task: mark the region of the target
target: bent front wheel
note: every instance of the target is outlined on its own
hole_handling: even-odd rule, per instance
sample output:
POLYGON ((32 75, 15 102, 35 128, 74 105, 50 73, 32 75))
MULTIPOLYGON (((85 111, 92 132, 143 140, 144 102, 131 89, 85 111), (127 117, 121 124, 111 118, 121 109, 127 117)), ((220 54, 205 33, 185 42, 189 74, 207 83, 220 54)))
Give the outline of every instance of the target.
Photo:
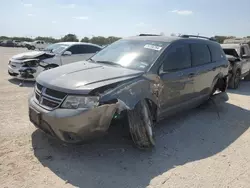
POLYGON ((155 143, 153 132, 153 124, 152 115, 150 111, 149 106, 145 100, 142 100, 137 104, 133 110, 129 111, 128 112, 128 120, 130 131, 131 136, 134 143, 139 149, 146 149, 154 147, 155 143))

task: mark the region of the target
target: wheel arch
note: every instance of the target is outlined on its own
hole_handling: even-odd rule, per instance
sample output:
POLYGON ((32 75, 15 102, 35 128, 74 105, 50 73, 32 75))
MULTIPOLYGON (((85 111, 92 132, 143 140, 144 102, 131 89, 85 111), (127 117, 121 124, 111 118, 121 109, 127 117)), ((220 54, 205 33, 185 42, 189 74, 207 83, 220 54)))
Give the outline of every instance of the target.
POLYGON ((147 102, 147 103, 149 107, 151 115, 152 113, 153 121, 157 121, 157 113, 158 107, 156 103, 152 100, 148 98, 143 99, 147 102))
POLYGON ((45 68, 48 67, 58 67, 60 65, 53 63, 46 65, 45 68))

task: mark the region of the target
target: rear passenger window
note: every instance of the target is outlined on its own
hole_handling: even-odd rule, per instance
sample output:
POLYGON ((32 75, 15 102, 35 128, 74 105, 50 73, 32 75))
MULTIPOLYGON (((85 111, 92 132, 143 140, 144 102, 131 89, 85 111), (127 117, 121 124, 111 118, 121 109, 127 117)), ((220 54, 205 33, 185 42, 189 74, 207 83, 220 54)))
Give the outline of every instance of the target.
POLYGON ((207 45, 205 44, 191 44, 192 63, 193 66, 197 66, 205 64, 211 62, 211 58, 209 49, 207 45))
POLYGON ((73 45, 75 46, 71 46, 67 51, 69 51, 73 54, 81 54, 82 52, 81 45, 73 45))
POLYGON ((100 51, 100 48, 94 46, 88 45, 75 45, 73 46, 69 49, 67 50, 70 51, 73 53, 71 54, 82 54, 93 53, 97 53, 95 52, 100 51))
POLYGON ((223 50, 220 45, 209 45, 209 48, 211 52, 212 58, 212 62, 218 61, 226 58, 225 55, 224 51, 223 50))
POLYGON ((165 72, 170 71, 179 70, 191 67, 191 58, 190 49, 188 44, 181 44, 183 45, 179 45, 173 46, 169 51, 168 49, 167 54, 163 64, 162 70, 165 72))
POLYGON ((101 50, 101 48, 94 46, 90 45, 86 45, 86 50, 85 48, 86 53, 95 53, 101 50))

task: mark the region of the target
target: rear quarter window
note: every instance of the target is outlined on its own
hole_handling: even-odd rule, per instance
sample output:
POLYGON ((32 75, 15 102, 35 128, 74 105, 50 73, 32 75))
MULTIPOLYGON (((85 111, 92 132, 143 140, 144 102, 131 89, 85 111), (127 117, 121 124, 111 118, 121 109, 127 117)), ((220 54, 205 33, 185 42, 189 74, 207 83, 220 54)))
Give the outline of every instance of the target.
POLYGON ((101 50, 101 48, 94 46, 90 45, 86 45, 85 48, 85 53, 95 53, 101 50))
POLYGON ((208 44, 201 44, 195 43, 197 44, 192 44, 190 45, 191 49, 192 61, 192 66, 197 66, 209 63, 211 62, 211 58, 210 51, 207 45, 208 44))
POLYGON ((224 52, 220 45, 209 45, 209 48, 211 52, 212 58, 212 62, 219 61, 225 59, 226 59, 225 53, 224 52))

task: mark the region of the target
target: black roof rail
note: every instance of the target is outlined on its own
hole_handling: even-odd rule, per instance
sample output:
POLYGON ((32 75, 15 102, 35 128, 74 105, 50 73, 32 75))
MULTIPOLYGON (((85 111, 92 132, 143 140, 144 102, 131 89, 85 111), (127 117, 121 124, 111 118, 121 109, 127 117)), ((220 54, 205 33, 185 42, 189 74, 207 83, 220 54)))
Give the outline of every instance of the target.
POLYGON ((139 36, 161 36, 163 35, 151 34, 139 34, 139 36))
POLYGON ((191 38, 189 37, 197 38, 201 38, 213 41, 217 41, 216 40, 214 37, 208 37, 196 35, 189 35, 183 34, 185 35, 181 35, 178 37, 187 38, 191 38))

